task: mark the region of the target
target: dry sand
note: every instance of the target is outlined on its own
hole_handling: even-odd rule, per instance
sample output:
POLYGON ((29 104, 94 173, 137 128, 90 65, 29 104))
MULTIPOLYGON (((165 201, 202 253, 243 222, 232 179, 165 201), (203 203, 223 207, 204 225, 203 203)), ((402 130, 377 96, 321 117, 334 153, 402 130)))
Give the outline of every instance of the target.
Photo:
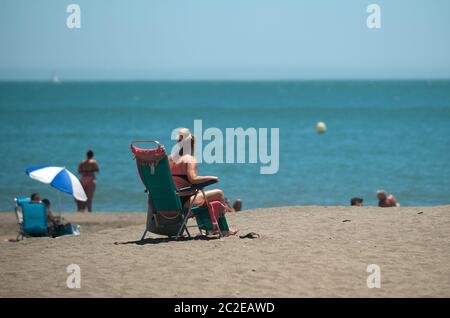
MULTIPOLYGON (((29 238, 15 244, 4 240, 15 236, 15 220, 13 212, 0 213, 0 235, 2 239, 0 251, 0 297, 38 296, 43 297, 275 297, 347 297, 400 297, 419 296, 450 297, 450 206, 428 207, 374 208, 303 206, 252 210, 228 215, 229 223, 239 227, 242 233, 253 231, 261 235, 260 239, 241 239, 237 236, 223 239, 198 239, 174 241, 151 234, 144 242, 138 242, 144 228, 145 218, 144 213, 128 213, 64 214, 71 222, 81 224, 82 235, 56 238, 29 238), (81 267, 81 289, 68 289, 66 267, 73 263, 81 267), (366 281, 369 275, 366 271, 368 264, 378 264, 381 270, 381 288, 368 289, 366 281)), ((190 233, 199 233, 193 228, 190 233)))

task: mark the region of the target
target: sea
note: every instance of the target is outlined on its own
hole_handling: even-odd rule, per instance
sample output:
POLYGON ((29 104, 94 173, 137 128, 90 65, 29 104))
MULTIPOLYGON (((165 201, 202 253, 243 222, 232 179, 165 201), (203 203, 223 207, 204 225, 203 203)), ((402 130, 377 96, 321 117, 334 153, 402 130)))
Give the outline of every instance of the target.
MULTIPOLYGON (((278 168, 275 173, 261 174, 263 164, 258 156, 256 162, 250 160, 250 139, 241 148, 246 151, 243 162, 201 162, 198 174, 219 176, 221 182, 209 188, 221 187, 230 201, 241 197, 244 209, 298 205, 349 205, 351 197, 362 197, 365 205, 376 205, 376 191, 381 188, 395 195, 401 206, 428 206, 450 204, 450 80, 330 81, 312 81, 196 81, 58 82, 0 82, 0 211, 14 211, 14 198, 37 192, 52 201, 54 210, 75 211, 73 197, 28 177, 25 172, 26 167, 45 164, 65 167, 76 174, 78 165, 88 149, 92 149, 100 166, 94 203, 94 211, 123 211, 144 212, 147 206, 143 183, 139 178, 130 147, 132 140, 157 140, 170 152, 175 142, 170 135, 178 127, 186 127, 193 131, 195 121, 202 123, 202 134, 210 128, 223 134, 223 148, 216 147, 214 154, 226 158, 226 129, 266 131, 269 142, 267 153, 271 153, 271 132, 278 131, 278 138, 274 139, 278 146, 278 168), (316 133, 317 122, 324 122, 328 130, 322 134, 316 133)), ((202 146, 205 150, 214 138, 202 135, 202 146)), ((258 150, 265 151, 258 134, 258 150)))

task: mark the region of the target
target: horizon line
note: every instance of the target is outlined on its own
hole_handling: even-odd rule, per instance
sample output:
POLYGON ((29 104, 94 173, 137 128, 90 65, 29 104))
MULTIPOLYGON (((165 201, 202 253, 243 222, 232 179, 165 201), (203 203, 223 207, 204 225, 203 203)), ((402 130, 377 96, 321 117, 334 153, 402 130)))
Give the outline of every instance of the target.
POLYGON ((261 78, 257 79, 247 78, 225 79, 215 78, 188 78, 170 79, 166 78, 156 79, 84 79, 66 79, 68 80, 61 79, 56 83, 51 79, 4 79, 0 78, 0 83, 17 82, 28 82, 51 83, 57 85, 65 83, 92 82, 310 82, 343 81, 341 82, 350 81, 373 82, 402 81, 450 81, 450 77, 420 78, 404 78, 401 77, 397 78, 276 78, 272 79, 268 78, 261 78))

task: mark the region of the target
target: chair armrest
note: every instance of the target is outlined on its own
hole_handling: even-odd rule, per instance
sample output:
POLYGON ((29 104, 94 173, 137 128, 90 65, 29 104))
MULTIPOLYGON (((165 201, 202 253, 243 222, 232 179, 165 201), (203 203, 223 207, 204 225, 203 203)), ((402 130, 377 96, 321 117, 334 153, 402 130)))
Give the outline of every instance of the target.
POLYGON ((180 188, 181 189, 177 189, 177 193, 180 195, 185 192, 190 192, 198 190, 202 190, 205 187, 214 184, 218 182, 217 180, 211 180, 201 183, 197 184, 193 184, 192 186, 180 188))

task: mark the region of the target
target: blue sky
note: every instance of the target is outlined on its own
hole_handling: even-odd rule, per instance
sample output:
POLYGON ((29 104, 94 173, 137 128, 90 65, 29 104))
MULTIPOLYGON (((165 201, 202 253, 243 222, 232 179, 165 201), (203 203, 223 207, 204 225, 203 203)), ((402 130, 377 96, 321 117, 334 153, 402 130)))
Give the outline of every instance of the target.
POLYGON ((446 0, 369 0, 179 0, 33 0, 0 0, 0 79, 49 79, 54 70, 62 79, 98 79, 121 80, 149 79, 325 79, 372 78, 376 79, 415 78, 450 78, 450 1, 446 0), (66 25, 66 7, 73 2, 81 6, 81 29, 68 29, 66 25), (370 29, 366 27, 367 5, 375 3, 381 7, 381 29, 370 29))

